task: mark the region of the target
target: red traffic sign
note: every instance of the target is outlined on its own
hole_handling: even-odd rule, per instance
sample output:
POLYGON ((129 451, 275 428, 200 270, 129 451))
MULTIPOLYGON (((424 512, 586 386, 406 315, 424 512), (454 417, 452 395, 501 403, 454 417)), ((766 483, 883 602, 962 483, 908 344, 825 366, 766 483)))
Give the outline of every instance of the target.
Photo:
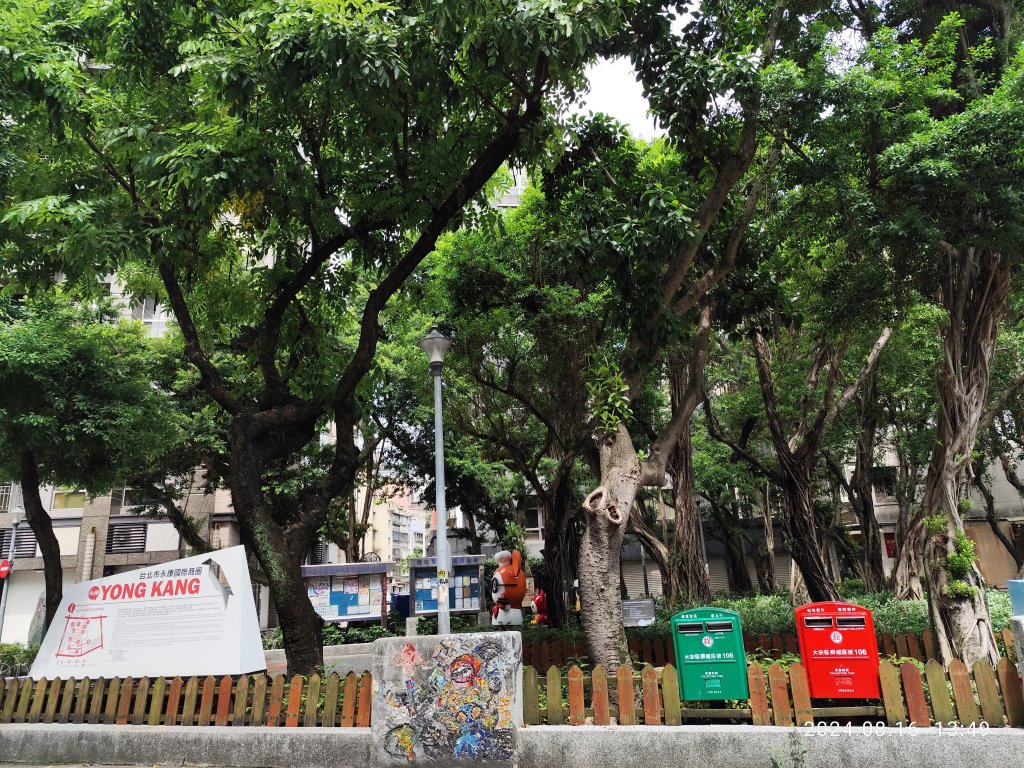
POLYGON ((5 578, 8 576, 11 570, 11 564, 9 560, 5 559, 0 561, 0 579, 5 578))

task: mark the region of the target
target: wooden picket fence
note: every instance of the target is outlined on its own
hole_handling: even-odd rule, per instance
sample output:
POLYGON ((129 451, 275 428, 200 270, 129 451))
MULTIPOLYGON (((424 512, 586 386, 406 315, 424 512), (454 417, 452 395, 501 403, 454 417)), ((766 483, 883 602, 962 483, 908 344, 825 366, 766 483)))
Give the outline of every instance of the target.
POLYGON ((265 675, 213 678, 153 678, 38 680, 11 678, 0 682, 0 723, 95 723, 145 725, 367 727, 370 721, 372 687, 370 673, 360 675, 294 676, 289 680, 282 675, 271 678, 265 675))
MULTIPOLYGON (((586 647, 581 641, 556 640, 548 642, 523 641, 524 664, 532 666, 536 669, 546 669, 551 666, 564 666, 589 659, 586 647)), ((884 633, 877 636, 879 654, 914 659, 923 663, 938 658, 937 647, 932 630, 926 630, 919 635, 912 633, 899 633, 895 635, 884 633)), ((629 646, 633 661, 658 667, 669 665, 678 666, 671 636, 630 639, 629 646)), ((749 652, 756 652, 779 659, 786 653, 799 654, 799 646, 795 634, 777 635, 744 635, 744 647, 749 652)), ((1013 635, 1009 628, 1005 628, 996 634, 1005 654, 1015 660, 1013 635)))
POLYGON ((527 725, 553 724, 638 725, 676 725, 693 721, 746 722, 756 725, 807 726, 821 721, 883 723, 890 727, 905 726, 1024 727, 1024 688, 1016 668, 1004 657, 994 669, 986 659, 974 664, 973 676, 961 661, 954 661, 946 671, 936 660, 927 662, 923 676, 917 664, 908 660, 897 666, 883 660, 879 672, 882 697, 879 701, 850 700, 849 705, 815 706, 811 700, 805 668, 796 662, 787 669, 774 661, 765 672, 758 663, 748 665, 749 701, 739 708, 687 706, 680 700, 676 668, 668 664, 660 671, 647 664, 638 676, 630 666, 621 666, 611 678, 600 665, 587 674, 573 665, 564 677, 558 667, 550 667, 542 679, 531 665, 524 669, 524 720, 527 725), (617 692, 618 706, 611 704, 610 685, 617 692))

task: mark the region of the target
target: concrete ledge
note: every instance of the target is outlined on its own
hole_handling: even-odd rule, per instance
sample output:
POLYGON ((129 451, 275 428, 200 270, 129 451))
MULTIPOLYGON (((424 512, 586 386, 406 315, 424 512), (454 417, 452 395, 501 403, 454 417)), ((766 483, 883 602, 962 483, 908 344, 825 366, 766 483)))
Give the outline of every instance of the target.
POLYGON ((561 726, 528 727, 520 730, 520 768, 621 768, 626 765, 635 768, 772 768, 774 759, 787 768, 834 768, 838 766, 869 766, 873 768, 949 768, 972 765, 1001 766, 1019 765, 1024 748, 1024 731, 1018 729, 958 730, 879 728, 796 728, 706 725, 702 726, 661 726, 583 727, 561 726))
POLYGON ((116 725, 41 725, 9 724, 0 728, 0 761, 37 764, 76 763, 115 765, 211 765, 244 768, 308 768, 315 765, 344 767, 368 766, 370 758, 370 728, 179 727, 116 725))
MULTIPOLYGON (((721 768, 772 768, 774 758, 784 768, 832 768, 836 766, 869 766, 873 768, 952 768, 975 765, 994 766, 1019 765, 1024 749, 1024 729, 969 730, 965 729, 835 728, 805 729, 713 725, 671 727, 635 726, 609 727, 532 726, 518 730, 520 768, 721 768)), ((224 766, 232 768, 307 768, 314 765, 342 768, 369 768, 372 764, 370 730, 353 728, 167 727, 94 725, 17 725, 0 727, 0 763, 125 765, 224 766)), ((459 766, 473 763, 468 760, 458 760, 459 766)))
MULTIPOLYGON (((373 643, 358 643, 345 645, 324 646, 324 665, 327 673, 336 672, 340 675, 345 675, 351 672, 361 673, 371 669, 373 658, 373 643)), ((286 663, 286 657, 283 649, 274 649, 264 651, 268 667, 272 670, 283 670, 286 663)))

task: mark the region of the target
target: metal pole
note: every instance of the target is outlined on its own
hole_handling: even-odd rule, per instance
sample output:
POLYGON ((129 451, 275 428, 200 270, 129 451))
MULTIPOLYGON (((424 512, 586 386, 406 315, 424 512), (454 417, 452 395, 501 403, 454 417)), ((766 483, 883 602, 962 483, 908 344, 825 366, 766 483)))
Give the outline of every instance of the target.
POLYGON ((637 536, 640 552, 640 559, 642 571, 644 597, 650 597, 651 594, 646 566, 645 552, 643 543, 637 536))
POLYGON ((705 571, 707 575, 710 575, 710 568, 707 555, 705 538, 703 526, 703 517, 702 512, 698 506, 697 513, 698 519, 700 540, 705 571))
POLYGON ((15 552, 16 536, 19 521, 15 520, 12 524, 12 531, 10 544, 7 558, 10 562, 12 568, 3 581, 2 595, 0 593, 0 639, 2 639, 3 628, 10 583, 13 575, 13 564, 15 552))
POLYGON ((451 568, 451 562, 447 532, 447 517, 445 488, 442 401, 442 384, 441 380, 442 362, 430 364, 434 382, 435 478, 437 526, 436 530, 437 542, 436 552, 438 587, 438 634, 450 634, 450 612, 448 587, 451 568))

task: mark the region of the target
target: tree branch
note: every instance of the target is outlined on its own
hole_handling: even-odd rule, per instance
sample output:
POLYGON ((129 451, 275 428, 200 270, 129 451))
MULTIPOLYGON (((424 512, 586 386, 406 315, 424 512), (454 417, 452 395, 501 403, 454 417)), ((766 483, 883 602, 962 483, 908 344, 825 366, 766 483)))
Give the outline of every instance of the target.
POLYGON ((669 455, 679 441, 683 429, 689 428, 691 416, 704 397, 705 392, 704 371, 709 348, 712 327, 713 307, 705 306, 702 311, 692 346, 685 397, 677 406, 668 422, 652 445, 650 456, 641 463, 642 474, 641 484, 660 487, 664 484, 669 455))

